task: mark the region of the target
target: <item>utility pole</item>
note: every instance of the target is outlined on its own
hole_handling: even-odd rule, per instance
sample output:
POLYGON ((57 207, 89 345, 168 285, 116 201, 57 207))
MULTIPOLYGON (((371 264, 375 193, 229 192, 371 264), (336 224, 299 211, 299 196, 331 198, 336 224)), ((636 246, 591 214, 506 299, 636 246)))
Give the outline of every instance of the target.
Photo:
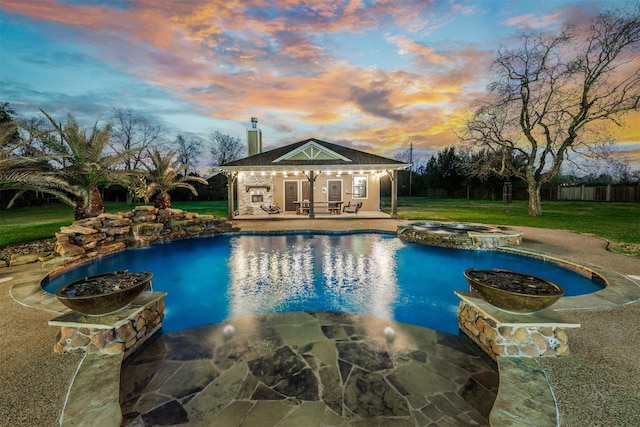
POLYGON ((413 195, 412 194, 412 167, 413 159, 412 161, 413 148, 413 144, 411 141, 410 145, 409 160, 409 162, 411 165, 409 169, 409 196, 413 195))

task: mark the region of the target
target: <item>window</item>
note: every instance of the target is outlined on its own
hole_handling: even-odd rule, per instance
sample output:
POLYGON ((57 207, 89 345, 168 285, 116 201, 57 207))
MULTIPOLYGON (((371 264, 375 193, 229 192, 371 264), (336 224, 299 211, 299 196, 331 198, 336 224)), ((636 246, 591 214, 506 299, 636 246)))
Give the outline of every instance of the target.
POLYGON ((367 176, 354 176, 353 181, 353 198, 357 199, 360 198, 367 198, 367 176))

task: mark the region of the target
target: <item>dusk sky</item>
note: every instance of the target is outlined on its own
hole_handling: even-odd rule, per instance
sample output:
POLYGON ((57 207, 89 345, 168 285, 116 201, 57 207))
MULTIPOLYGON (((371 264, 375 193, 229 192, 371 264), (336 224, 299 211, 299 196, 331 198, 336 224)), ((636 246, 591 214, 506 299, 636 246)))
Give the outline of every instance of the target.
MULTIPOLYGON (((85 126, 107 119, 114 107, 128 107, 162 122, 173 139, 177 133, 205 138, 214 130, 244 139, 251 116, 258 116, 266 150, 308 138, 317 138, 392 157, 407 149, 412 141, 418 158, 424 161, 439 149, 459 143, 453 131, 459 130, 472 111, 469 105, 483 93, 490 78, 488 67, 499 47, 513 45, 514 35, 526 28, 553 30, 566 22, 582 22, 605 7, 632 6, 629 1, 461 1, 245 0, 0 0, 0 102, 8 102, 23 117, 37 116, 39 107, 63 121, 69 112, 85 126)), ((618 149, 633 161, 632 168, 640 170, 640 114, 628 115, 625 127, 614 132, 618 149)))

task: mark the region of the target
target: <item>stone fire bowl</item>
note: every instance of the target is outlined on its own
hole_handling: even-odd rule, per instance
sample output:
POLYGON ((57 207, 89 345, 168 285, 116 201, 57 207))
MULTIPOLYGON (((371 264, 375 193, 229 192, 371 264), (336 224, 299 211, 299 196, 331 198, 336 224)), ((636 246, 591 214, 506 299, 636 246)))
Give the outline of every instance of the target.
POLYGON ((549 307, 564 295, 564 289, 551 281, 527 274, 514 271, 497 269, 489 270, 477 270, 473 268, 466 269, 464 274, 472 289, 478 292, 487 302, 500 309, 510 312, 524 314, 532 313, 549 307), (478 276, 482 276, 482 280, 478 280, 478 276))
POLYGON ((130 304, 135 298, 141 294, 150 282, 153 274, 149 272, 130 273, 126 271, 116 271, 83 278, 63 286, 56 291, 55 295, 59 301, 69 308, 80 313, 90 315, 101 315, 111 313, 119 310, 130 304), (133 284, 117 289, 101 289, 100 284, 109 283, 112 285, 119 282, 117 281, 125 276, 131 279, 133 276, 133 284), (71 290, 79 287, 85 289, 93 288, 96 293, 88 295, 84 294, 75 296, 71 290))

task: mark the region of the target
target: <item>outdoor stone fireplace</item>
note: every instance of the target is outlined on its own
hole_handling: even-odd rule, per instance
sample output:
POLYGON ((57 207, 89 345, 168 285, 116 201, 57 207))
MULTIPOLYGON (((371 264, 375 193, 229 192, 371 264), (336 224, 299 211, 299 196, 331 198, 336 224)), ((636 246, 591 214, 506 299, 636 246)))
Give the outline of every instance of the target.
POLYGON ((255 175, 244 174, 241 179, 242 180, 238 197, 239 206, 242 206, 240 214, 251 215, 259 215, 264 213, 260 205, 273 205, 273 195, 274 191, 273 184, 273 180, 270 174, 263 175, 259 174, 255 175))

